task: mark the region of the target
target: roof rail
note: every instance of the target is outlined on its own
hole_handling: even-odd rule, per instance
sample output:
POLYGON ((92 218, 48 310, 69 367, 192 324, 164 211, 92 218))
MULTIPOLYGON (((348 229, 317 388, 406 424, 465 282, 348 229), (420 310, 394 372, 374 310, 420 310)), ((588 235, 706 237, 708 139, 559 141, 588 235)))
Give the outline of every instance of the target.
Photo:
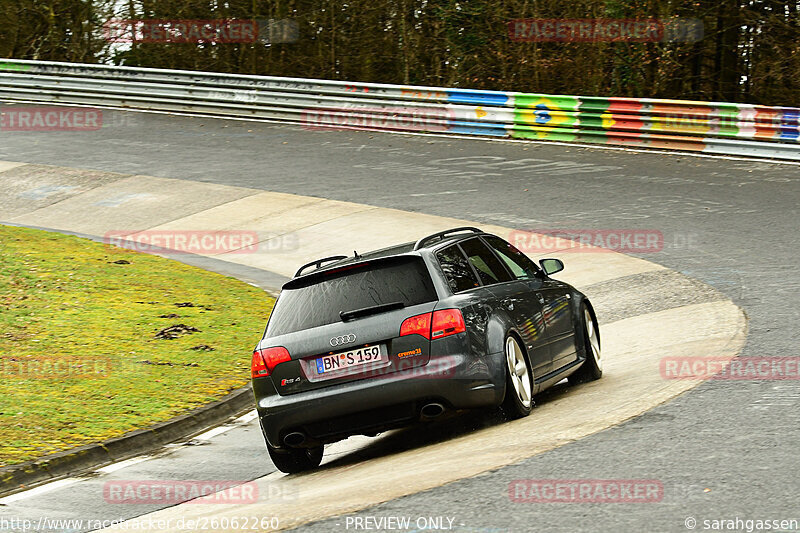
POLYGON ((427 236, 417 241, 413 249, 418 250, 430 241, 434 240, 438 238, 441 239, 450 234, 459 232, 463 232, 467 231, 475 233, 483 233, 483 231, 477 228, 473 227, 458 227, 447 230, 433 234, 427 236))
POLYGON ((338 261, 343 259, 347 259, 349 256, 339 255, 337 256, 332 256, 324 258, 319 259, 315 261, 310 262, 300 267, 297 271, 294 276, 295 278, 301 275, 305 269, 314 266, 318 269, 321 268, 323 263, 338 261))

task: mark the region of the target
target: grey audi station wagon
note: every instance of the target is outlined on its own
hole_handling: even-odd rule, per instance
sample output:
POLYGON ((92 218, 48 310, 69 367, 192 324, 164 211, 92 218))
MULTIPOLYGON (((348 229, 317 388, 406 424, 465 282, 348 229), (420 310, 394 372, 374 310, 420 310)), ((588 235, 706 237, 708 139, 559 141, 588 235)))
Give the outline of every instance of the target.
POLYGON ((272 461, 281 471, 291 473, 314 468, 321 463, 324 445, 357 434, 369 435, 421 421, 431 421, 449 411, 498 405, 510 419, 529 415, 535 394, 565 378, 574 383, 598 379, 602 374, 599 331, 594 310, 586 296, 573 287, 550 277, 565 267, 559 259, 542 259, 538 265, 504 239, 469 226, 432 234, 417 241, 360 255, 327 257, 305 265, 282 288, 263 337, 253 353, 251 373, 259 420, 272 461))

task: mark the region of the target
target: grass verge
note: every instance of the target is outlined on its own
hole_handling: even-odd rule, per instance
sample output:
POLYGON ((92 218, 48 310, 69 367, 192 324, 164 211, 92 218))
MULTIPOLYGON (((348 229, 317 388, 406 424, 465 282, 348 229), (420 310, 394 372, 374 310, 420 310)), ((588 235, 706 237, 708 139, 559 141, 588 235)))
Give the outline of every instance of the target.
POLYGON ((142 254, 75 237, 29 229, 0 225, 0 466, 16 464, 73 447, 111 438, 170 418, 192 408, 207 404, 248 383, 251 351, 259 339, 274 302, 266 293, 240 281, 160 257, 142 254))

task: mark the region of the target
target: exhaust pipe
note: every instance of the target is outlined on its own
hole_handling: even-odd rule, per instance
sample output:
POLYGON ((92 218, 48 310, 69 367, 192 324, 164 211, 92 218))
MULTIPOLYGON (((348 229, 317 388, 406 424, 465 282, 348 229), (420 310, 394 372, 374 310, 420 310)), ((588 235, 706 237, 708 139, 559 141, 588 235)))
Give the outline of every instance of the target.
POLYGON ((420 411, 421 419, 424 420, 430 420, 438 417, 445 412, 445 407, 440 403, 433 402, 435 403, 429 403, 423 406, 420 411))
POLYGON ((293 432, 288 434, 284 438, 284 442, 287 446, 292 447, 298 447, 302 445, 306 441, 306 437, 303 433, 299 432, 293 432))

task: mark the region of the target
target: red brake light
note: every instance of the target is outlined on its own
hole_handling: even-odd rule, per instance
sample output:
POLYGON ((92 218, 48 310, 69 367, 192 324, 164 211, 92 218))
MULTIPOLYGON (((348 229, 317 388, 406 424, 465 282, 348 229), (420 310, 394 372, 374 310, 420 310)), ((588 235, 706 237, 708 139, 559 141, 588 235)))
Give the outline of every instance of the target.
POLYGON ((466 331, 465 324, 462 313, 457 309, 446 309, 434 311, 432 316, 431 339, 439 338, 459 333, 466 331))
POLYGON ((251 377, 253 378, 269 376, 276 366, 280 363, 291 360, 289 352, 284 347, 274 347, 254 351, 251 364, 251 377))
POLYGON ((414 316, 403 321, 400 331, 400 336, 414 334, 418 334, 430 340, 447 336, 459 333, 466 331, 465 323, 461 312, 457 309, 447 309, 414 316))
POLYGON ((401 325, 400 336, 403 336, 413 334, 417 334, 421 335, 427 339, 430 339, 430 335, 431 313, 426 313, 424 314, 418 315, 405 319, 401 325))

